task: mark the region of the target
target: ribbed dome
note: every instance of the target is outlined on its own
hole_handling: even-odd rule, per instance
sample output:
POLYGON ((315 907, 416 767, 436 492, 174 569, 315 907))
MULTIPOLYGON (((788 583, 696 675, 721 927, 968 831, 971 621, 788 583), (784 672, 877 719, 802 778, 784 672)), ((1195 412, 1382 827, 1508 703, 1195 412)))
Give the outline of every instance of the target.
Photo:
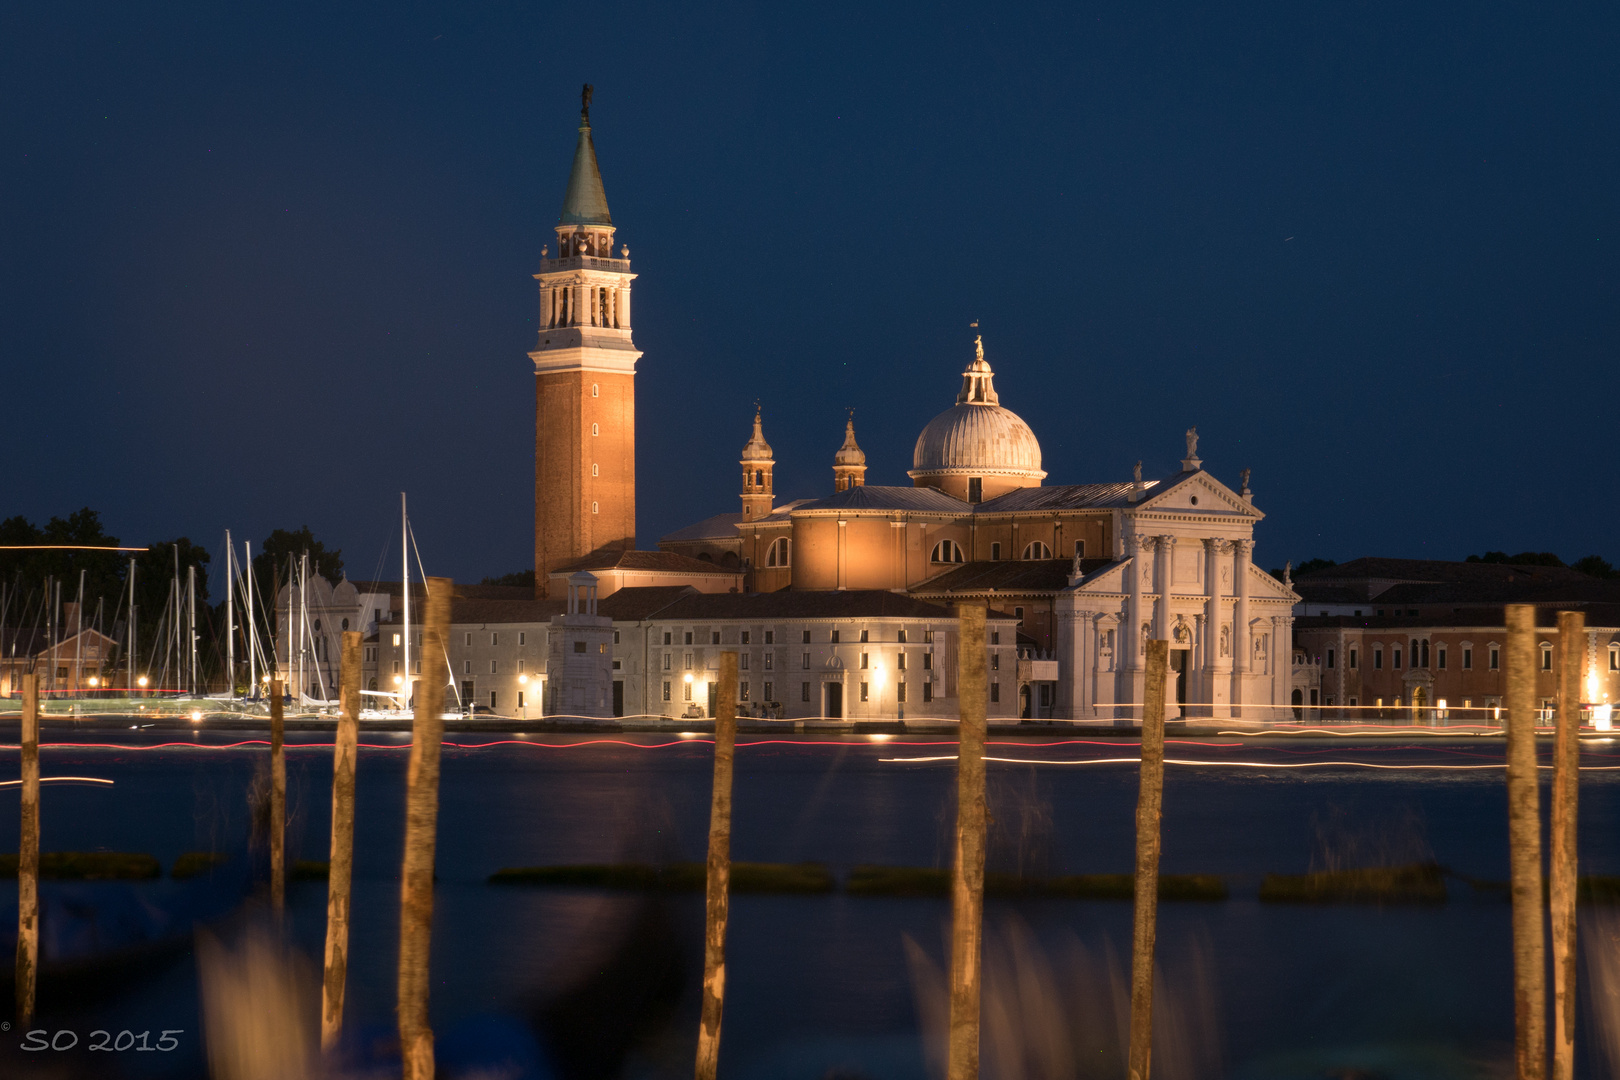
POLYGON ((1032 430, 1018 415, 1000 406, 993 385, 993 372, 983 356, 982 343, 976 343, 977 357, 964 373, 964 383, 955 406, 932 419, 919 435, 914 452, 913 468, 908 474, 914 479, 947 474, 1024 477, 1037 482, 1047 474, 1041 469, 1041 448, 1032 430))

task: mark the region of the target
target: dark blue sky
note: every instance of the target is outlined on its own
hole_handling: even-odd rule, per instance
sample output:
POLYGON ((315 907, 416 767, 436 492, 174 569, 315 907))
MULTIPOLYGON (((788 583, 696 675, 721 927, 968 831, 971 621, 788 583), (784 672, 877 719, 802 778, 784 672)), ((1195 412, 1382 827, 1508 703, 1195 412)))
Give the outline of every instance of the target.
POLYGON ((1186 426, 1198 425, 1206 467, 1230 483, 1247 466, 1262 510, 1259 563, 1376 554, 1449 558, 1488 548, 1620 556, 1614 465, 1620 286, 1620 16, 1613 5, 1436 4, 1072 5, 1015 15, 996 5, 637 6, 576 3, 542 5, 17 5, 0 14, 0 277, 7 464, 1 512, 41 519, 89 504, 127 541, 186 534, 215 550, 227 525, 242 539, 306 523, 367 577, 394 535, 398 491, 408 489, 428 570, 470 580, 531 565, 535 264, 562 202, 582 81, 593 82, 596 140, 614 219, 636 265, 640 546, 693 519, 737 508, 737 456, 760 398, 782 498, 828 493, 846 406, 854 408, 873 483, 903 483, 917 431, 953 400, 979 318, 1003 402, 1033 425, 1053 484, 1121 480, 1141 457, 1150 476, 1175 468, 1186 426))

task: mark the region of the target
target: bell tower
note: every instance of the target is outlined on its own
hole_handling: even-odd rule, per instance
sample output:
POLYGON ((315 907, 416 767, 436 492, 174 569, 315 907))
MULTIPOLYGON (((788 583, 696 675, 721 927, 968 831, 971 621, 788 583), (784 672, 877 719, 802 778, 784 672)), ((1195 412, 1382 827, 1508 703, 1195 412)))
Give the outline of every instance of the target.
POLYGON ((856 442, 853 424, 853 409, 847 422, 844 442, 835 454, 834 470, 835 492, 842 492, 853 487, 864 486, 866 469, 866 456, 856 442))
POLYGON ((741 494, 743 517, 745 521, 752 521, 769 515, 772 507, 774 455, 771 446, 763 439, 761 413, 756 409, 752 436, 743 449, 740 460, 742 468, 743 485, 741 494))
POLYGON ((551 571, 592 553, 635 548, 635 364, 639 357, 631 336, 631 270, 627 245, 613 256, 614 230, 595 153, 589 116, 592 86, 583 88, 578 140, 562 209, 556 228, 557 253, 552 258, 543 246, 538 280, 540 307, 538 343, 530 354, 536 378, 535 519, 536 596, 545 596, 551 571))

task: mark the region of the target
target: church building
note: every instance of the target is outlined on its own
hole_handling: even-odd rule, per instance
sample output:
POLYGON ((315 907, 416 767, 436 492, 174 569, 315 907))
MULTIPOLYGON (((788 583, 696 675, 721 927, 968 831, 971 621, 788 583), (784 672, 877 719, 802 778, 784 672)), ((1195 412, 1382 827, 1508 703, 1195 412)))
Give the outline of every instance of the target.
POLYGON ((1288 703, 1293 590, 1252 564, 1253 528, 1261 518, 1246 480, 1235 491, 1205 471, 1191 430, 1181 471, 1159 480, 1142 480, 1140 462, 1131 481, 1047 485, 1039 441, 1027 423, 1003 405, 981 337, 976 339, 953 404, 921 428, 904 486, 867 485, 868 464, 850 417, 833 457, 831 489, 825 498, 776 503, 773 454, 759 410, 740 454, 740 506, 662 536, 656 552, 635 552, 635 367, 641 355, 632 339, 629 247, 613 251, 615 235, 592 140, 588 86, 553 256, 541 249, 539 337, 531 356, 536 380, 535 529, 536 594, 555 599, 587 587, 605 603, 616 591, 683 586, 701 594, 841 594, 839 618, 860 618, 862 606, 902 593, 947 617, 956 602, 983 602, 1018 641, 997 695, 1022 717, 1104 721, 1140 715, 1145 640, 1164 637, 1172 648, 1169 695, 1184 715, 1264 717, 1288 703))

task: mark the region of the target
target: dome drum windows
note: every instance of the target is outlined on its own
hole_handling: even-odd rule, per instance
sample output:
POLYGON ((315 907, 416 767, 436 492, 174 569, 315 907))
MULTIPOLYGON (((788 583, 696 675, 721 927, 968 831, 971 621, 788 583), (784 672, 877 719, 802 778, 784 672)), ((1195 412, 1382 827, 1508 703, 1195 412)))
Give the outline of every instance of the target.
POLYGON ((934 547, 930 557, 930 562, 937 564, 960 564, 964 562, 964 556, 960 545, 954 540, 947 539, 939 541, 934 547))
POLYGON ((1043 542, 1037 540, 1029 543, 1025 548, 1021 558, 1026 561, 1052 559, 1052 550, 1043 542))

